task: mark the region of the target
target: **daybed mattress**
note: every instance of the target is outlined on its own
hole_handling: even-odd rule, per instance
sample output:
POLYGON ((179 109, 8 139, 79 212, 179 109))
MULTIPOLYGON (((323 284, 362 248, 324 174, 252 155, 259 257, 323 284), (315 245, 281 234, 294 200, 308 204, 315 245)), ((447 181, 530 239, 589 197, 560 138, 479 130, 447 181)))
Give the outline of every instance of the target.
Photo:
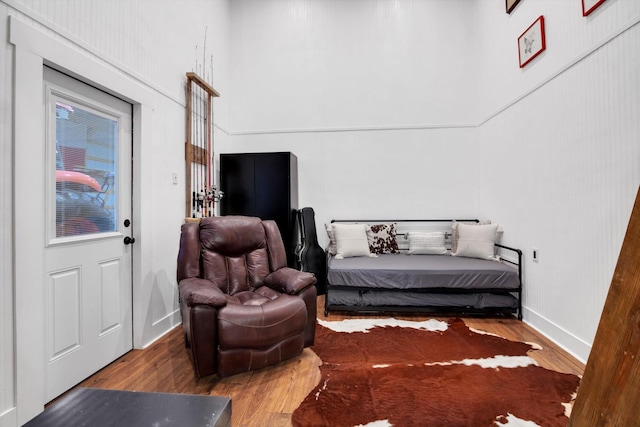
POLYGON ((364 307, 408 307, 471 307, 475 309, 497 308, 518 309, 518 299, 510 294, 474 293, 430 293, 410 291, 391 291, 383 289, 357 290, 345 288, 337 289, 331 289, 326 296, 328 306, 364 307))
POLYGON ((519 288, 519 280, 517 270, 511 266, 497 261, 441 255, 410 255, 404 254, 382 254, 375 258, 365 257, 351 257, 343 259, 329 258, 327 281, 331 286, 384 289, 421 289, 444 288, 455 290, 515 290, 519 288))

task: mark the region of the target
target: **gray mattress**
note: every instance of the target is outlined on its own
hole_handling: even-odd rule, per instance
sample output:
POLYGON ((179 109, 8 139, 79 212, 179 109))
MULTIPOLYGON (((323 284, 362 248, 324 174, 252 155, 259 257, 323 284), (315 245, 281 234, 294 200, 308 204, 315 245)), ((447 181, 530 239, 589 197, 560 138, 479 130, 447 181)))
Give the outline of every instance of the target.
POLYGON ((499 308, 518 309, 518 299, 510 294, 474 293, 458 293, 454 294, 440 293, 431 293, 408 291, 367 290, 363 291, 344 288, 339 289, 331 289, 326 295, 328 306, 369 307, 397 306, 404 307, 471 307, 475 309, 499 308))
POLYGON ((332 286, 380 289, 419 289, 442 288, 461 290, 517 290, 519 286, 518 272, 514 267, 501 262, 471 258, 440 255, 410 255, 404 254, 382 254, 375 258, 363 257, 353 257, 342 259, 329 258, 327 282, 332 286))

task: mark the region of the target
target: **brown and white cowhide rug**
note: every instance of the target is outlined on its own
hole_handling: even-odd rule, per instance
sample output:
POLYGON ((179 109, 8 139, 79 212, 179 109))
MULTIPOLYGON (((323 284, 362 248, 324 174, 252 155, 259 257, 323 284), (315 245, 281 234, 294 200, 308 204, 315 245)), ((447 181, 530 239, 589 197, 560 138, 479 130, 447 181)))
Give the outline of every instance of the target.
POLYGON ((313 349, 322 361, 320 382, 295 411, 292 417, 292 426, 366 426, 370 427, 407 426, 465 427, 474 426, 563 426, 567 424, 571 403, 579 383, 579 377, 542 368, 526 352, 540 347, 532 344, 510 341, 497 336, 470 330, 461 319, 452 319, 450 323, 434 320, 415 322, 390 319, 351 319, 338 322, 327 322, 320 320, 313 349))

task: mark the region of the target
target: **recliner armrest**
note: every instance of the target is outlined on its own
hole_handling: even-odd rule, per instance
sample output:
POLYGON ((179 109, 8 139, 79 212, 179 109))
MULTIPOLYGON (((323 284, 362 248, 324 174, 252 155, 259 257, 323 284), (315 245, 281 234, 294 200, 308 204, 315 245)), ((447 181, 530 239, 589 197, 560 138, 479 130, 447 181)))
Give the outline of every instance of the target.
POLYGON ((181 300, 185 302, 187 306, 202 305, 207 305, 215 307, 220 307, 225 306, 227 301, 224 293, 209 280, 198 278, 187 278, 179 282, 179 289, 181 300))
POLYGON ((315 285, 318 281, 313 273, 299 271, 288 267, 284 267, 273 272, 266 277, 264 282, 266 286, 283 293, 295 295, 310 285, 315 285))

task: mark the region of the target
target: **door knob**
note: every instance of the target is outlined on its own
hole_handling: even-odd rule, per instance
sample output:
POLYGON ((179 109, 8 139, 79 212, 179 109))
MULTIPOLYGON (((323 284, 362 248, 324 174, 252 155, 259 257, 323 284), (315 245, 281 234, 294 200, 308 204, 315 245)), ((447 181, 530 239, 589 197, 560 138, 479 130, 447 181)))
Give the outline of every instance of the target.
POLYGON ((124 239, 124 243, 125 245, 134 244, 135 242, 135 238, 127 236, 125 236, 124 239))

